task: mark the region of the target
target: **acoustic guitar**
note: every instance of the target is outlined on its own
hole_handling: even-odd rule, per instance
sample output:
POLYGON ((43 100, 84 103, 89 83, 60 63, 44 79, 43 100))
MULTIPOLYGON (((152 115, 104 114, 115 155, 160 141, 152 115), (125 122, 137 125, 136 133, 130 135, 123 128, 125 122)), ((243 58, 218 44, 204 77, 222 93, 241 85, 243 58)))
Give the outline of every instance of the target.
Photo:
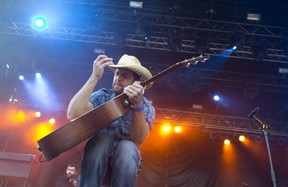
MULTIPOLYGON (((106 126, 132 109, 127 96, 125 94, 121 94, 116 97, 101 105, 93 109, 51 133, 36 142, 38 142, 38 148, 42 153, 40 158, 40 162, 48 161, 56 157, 62 153, 66 151, 79 144, 88 138, 92 136, 106 126), (46 159, 47 160, 42 160, 43 153, 46 159)), ((172 71, 181 66, 185 66, 189 67, 190 64, 196 65, 198 62, 202 62, 206 61, 209 57, 201 55, 197 57, 181 61, 169 67, 163 71, 157 74, 150 79, 140 83, 144 88, 148 85, 153 83, 153 81, 166 74, 172 71)))

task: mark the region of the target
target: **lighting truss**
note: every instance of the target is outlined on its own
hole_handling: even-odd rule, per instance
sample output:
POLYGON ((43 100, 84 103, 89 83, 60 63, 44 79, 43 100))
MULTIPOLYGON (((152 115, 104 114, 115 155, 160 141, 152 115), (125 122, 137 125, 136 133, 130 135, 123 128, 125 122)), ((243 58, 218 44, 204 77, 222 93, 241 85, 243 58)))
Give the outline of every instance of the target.
MULTIPOLYGON (((111 45, 117 45, 117 41, 115 38, 115 30, 119 30, 119 26, 124 26, 127 32, 127 36, 124 40, 124 45, 129 47, 142 48, 171 51, 169 44, 169 36, 172 30, 176 30, 181 33, 182 41, 179 51, 186 53, 190 53, 195 54, 195 37, 209 38, 207 51, 205 53, 211 55, 218 55, 225 50, 230 48, 231 40, 227 37, 236 31, 240 34, 245 35, 245 44, 233 53, 231 54, 230 58, 253 59, 251 48, 253 44, 261 40, 265 39, 267 43, 273 43, 273 46, 269 46, 267 50, 267 56, 262 60, 265 61, 287 63, 288 59, 287 55, 281 46, 287 32, 287 27, 261 25, 257 24, 253 24, 201 19, 186 17, 181 17, 159 14, 154 14, 147 12, 136 12, 120 6, 116 9, 106 4, 88 4, 83 2, 75 3, 80 6, 74 7, 74 11, 62 13, 68 16, 78 16, 84 19, 93 20, 84 25, 64 26, 60 27, 55 25, 48 28, 47 31, 39 33, 33 29, 29 23, 12 19, 3 29, 2 34, 13 34, 27 36, 37 37, 41 36, 46 38, 66 40, 111 45), (151 36, 150 40, 145 42, 135 34, 135 28, 140 24, 147 24, 151 26, 151 36), (103 26, 101 32, 96 32, 92 29, 95 25, 95 22, 100 20, 110 26, 103 26), (116 28, 110 28, 116 25, 116 28)), ((62 3, 61 6, 69 6, 74 3, 63 1, 53 1, 55 8, 58 3, 62 3)), ((12 12, 13 6, 18 8, 17 2, 11 1, 14 3, 8 3, 12 12)))
POLYGON ((116 43, 113 38, 113 33, 111 32, 100 32, 95 34, 91 34, 91 29, 76 28, 66 27, 56 27, 48 26, 46 30, 40 31, 34 30, 32 25, 30 23, 10 22, 6 30, 1 33, 4 34, 9 34, 22 36, 39 37, 39 38, 56 39, 74 41, 93 43, 112 45, 116 45, 116 43))
MULTIPOLYGON (((181 82, 181 80, 192 81, 198 81, 200 85, 204 86, 230 88, 254 88, 261 91, 277 93, 281 93, 288 94, 288 79, 284 76, 280 75, 276 76, 260 75, 256 74, 242 73, 235 72, 200 68, 196 67, 192 67, 180 68, 170 74, 175 75, 173 79, 178 82, 181 82)), ((81 70, 84 73, 90 72, 90 66, 89 62, 93 62, 95 56, 83 55, 71 55, 56 56, 52 59, 48 57, 37 57, 27 54, 27 56, 21 56, 21 59, 28 62, 36 62, 40 64, 51 64, 51 66, 56 65, 61 61, 62 65, 67 64, 64 75, 68 75, 73 74, 76 66, 79 71, 81 70)), ((145 62, 143 62, 149 69, 154 75, 160 72, 169 67, 168 65, 145 62)), ((12 59, 14 57, 3 54, 2 59, 12 59)), ((4 63, 0 70, 6 76, 4 63)), ((17 67, 11 64, 10 71, 15 71, 12 69, 17 67)), ((163 80, 167 80, 169 78, 165 76, 159 79, 163 80)), ((158 40, 162 40, 159 37, 158 40)), ((55 71, 50 73, 56 73, 55 71)), ((144 41, 142 44, 145 45, 144 41)), ((15 48, 16 52, 18 50, 15 48)))
MULTIPOLYGON (((230 116, 207 114, 196 112, 191 112, 175 110, 164 109, 160 108, 156 108, 157 118, 156 116, 155 122, 160 124, 164 122, 169 122, 174 125, 179 125, 193 127, 198 129, 202 132, 209 132, 213 131, 219 134, 247 134, 255 136, 258 135, 258 136, 262 134, 262 132, 256 122, 249 118, 230 116)), ((288 140, 288 130, 287 121, 285 122, 272 122, 274 127, 280 126, 283 128, 280 130, 276 130, 270 129, 269 134, 272 137, 282 137, 288 140)))
MULTIPOLYGON (((173 79, 179 82, 182 80, 193 81, 198 80, 201 85, 208 85, 217 87, 238 88, 255 88, 262 91, 278 93, 288 93, 288 81, 285 77, 281 76, 275 76, 261 75, 245 73, 241 73, 226 71, 207 69, 194 67, 192 68, 185 68, 185 72, 181 69, 174 70, 176 71, 171 73, 174 74, 173 79)), ((167 68, 167 65, 159 64, 147 64, 147 67, 150 67, 152 73, 155 74, 167 68)), ((164 76, 163 79, 167 79, 164 76)))

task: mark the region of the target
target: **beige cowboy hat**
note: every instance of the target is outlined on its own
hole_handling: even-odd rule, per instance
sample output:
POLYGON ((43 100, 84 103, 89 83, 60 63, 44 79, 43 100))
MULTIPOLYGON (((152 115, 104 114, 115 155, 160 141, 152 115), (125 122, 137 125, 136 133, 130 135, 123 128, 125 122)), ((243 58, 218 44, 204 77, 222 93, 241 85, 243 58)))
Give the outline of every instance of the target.
MULTIPOLYGON (((145 81, 153 77, 149 70, 143 66, 142 66, 140 62, 135 56, 131 56, 126 54, 124 54, 119 60, 117 64, 111 65, 109 65, 109 66, 113 72, 117 68, 124 68, 129 70, 139 75, 141 80, 141 81, 145 81)), ((151 87, 153 83, 148 84, 150 85, 146 85, 146 89, 151 87)))

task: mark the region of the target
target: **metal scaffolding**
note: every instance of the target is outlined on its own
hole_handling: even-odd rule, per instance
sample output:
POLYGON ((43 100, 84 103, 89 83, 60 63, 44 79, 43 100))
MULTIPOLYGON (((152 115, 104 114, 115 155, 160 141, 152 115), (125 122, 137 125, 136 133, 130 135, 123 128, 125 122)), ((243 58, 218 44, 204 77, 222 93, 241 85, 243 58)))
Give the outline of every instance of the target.
MULTIPOLYGON (((227 71, 204 68, 200 68, 196 66, 191 65, 191 67, 181 68, 177 69, 171 73, 175 82, 180 82, 184 80, 188 83, 197 81, 200 85, 205 86, 223 88, 247 88, 256 89, 260 91, 269 92, 288 94, 288 78, 282 74, 274 75, 265 75, 248 73, 227 71)), ((28 62, 32 62, 30 65, 30 71, 27 72, 33 72, 33 66, 35 69, 33 62, 37 62, 38 66, 44 67, 48 66, 50 69, 60 63, 64 66, 62 70, 50 72, 46 70, 46 74, 63 74, 68 75, 75 71, 75 68, 84 73, 90 73, 90 62, 94 61, 95 56, 83 55, 71 54, 73 55, 54 56, 52 60, 49 56, 32 56, 28 54, 21 56, 22 61, 28 62)), ((149 69, 153 75, 155 75, 160 72, 169 67, 169 65, 165 64, 158 64, 147 62, 143 62, 149 69)), ((7 77, 15 75, 9 72, 15 72, 19 65, 13 67, 13 63, 9 63, 11 67, 8 70, 5 63, 0 68, 1 75, 7 77)), ((0 57, 4 61, 8 61, 8 59, 13 59, 13 56, 9 56, 8 54, 4 54, 0 57)), ((165 76, 160 79, 167 81, 169 78, 165 76)), ((25 68, 29 68, 29 65, 25 64, 25 68)), ((17 48, 14 49, 17 51, 17 48)))
POLYGON ((91 4, 81 1, 72 3, 69 1, 43 1, 43 4, 50 8, 54 8, 58 6, 71 8, 73 5, 73 11, 65 11, 59 15, 73 18, 77 21, 75 24, 67 23, 62 26, 58 25, 49 25, 45 31, 39 31, 34 29, 31 23, 21 20, 21 12, 16 16, 11 16, 13 9, 25 8, 21 7, 22 3, 15 1, 6 1, 6 6, 10 10, 5 12, 10 16, 7 22, 3 23, 1 34, 21 35, 26 36, 75 41, 111 45, 120 45, 130 47, 170 51, 175 50, 180 52, 196 54, 201 53, 218 56, 219 55, 223 56, 223 51, 228 50, 233 45, 239 45, 238 49, 229 56, 232 58, 251 59, 255 59, 254 45, 258 44, 266 47, 263 52, 264 56, 259 60, 274 62, 288 63, 287 53, 283 45, 288 45, 285 37, 287 33, 287 27, 279 26, 272 26, 248 23, 243 23, 194 18, 190 17, 181 17, 145 11, 134 11, 123 5, 113 6, 111 4, 97 3, 91 4), (143 40, 143 27, 148 27, 149 39, 143 40), (201 47, 198 41, 201 40, 201 47), (200 47, 204 48, 199 51, 200 47), (174 40, 178 39, 178 43, 174 40))
MULTIPOLYGON (((191 112, 175 110, 164 109, 160 108, 156 108, 156 115, 155 123, 160 125, 167 122, 174 126, 185 126, 197 129, 195 132, 206 134, 216 133, 219 138, 223 137, 236 138, 240 135, 245 135, 253 139, 264 143, 264 137, 262 137, 262 131, 260 126, 256 122, 249 118, 242 117, 228 116, 221 115, 207 114, 196 112, 191 112)), ((283 143, 288 144, 288 127, 287 122, 277 122, 271 121, 272 126, 269 133, 270 137, 273 142, 277 141, 283 143), (282 129, 276 129, 274 128, 281 125, 282 129)))

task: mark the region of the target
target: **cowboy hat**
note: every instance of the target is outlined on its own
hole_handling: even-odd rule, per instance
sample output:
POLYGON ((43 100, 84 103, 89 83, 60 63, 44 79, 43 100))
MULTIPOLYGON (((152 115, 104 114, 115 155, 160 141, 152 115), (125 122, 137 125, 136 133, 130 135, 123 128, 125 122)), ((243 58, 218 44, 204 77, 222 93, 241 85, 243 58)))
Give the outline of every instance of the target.
MULTIPOLYGON (((148 69, 141 65, 140 61, 134 56, 129 56, 131 55, 124 54, 119 60, 117 64, 111 65, 109 65, 110 69, 113 71, 115 71, 116 68, 124 68, 129 70, 135 73, 140 76, 141 81, 145 81, 153 77, 152 76, 152 75, 148 69)), ((152 85, 147 85, 147 87, 151 87, 153 85, 151 84, 152 85)))

